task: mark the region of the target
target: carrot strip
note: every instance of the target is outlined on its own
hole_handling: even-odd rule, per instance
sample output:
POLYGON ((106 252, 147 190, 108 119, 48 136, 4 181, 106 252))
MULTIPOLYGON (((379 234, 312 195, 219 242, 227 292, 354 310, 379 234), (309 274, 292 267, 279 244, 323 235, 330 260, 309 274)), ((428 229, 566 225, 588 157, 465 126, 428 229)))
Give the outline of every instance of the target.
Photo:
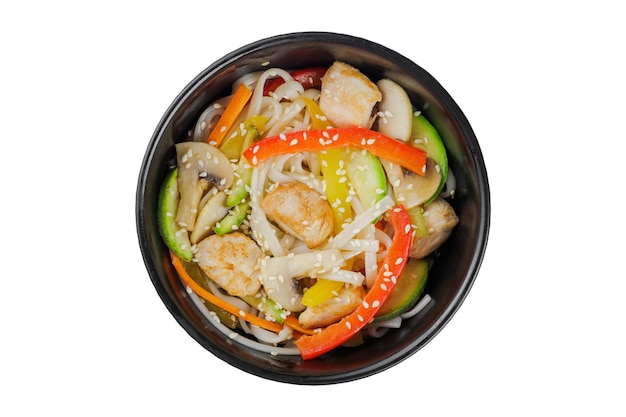
POLYGON ((242 83, 239 86, 220 117, 215 127, 211 132, 207 140, 211 144, 215 143, 215 146, 219 145, 237 118, 241 113, 253 93, 246 85, 242 83))
POLYGON ((179 257, 170 251, 170 255, 173 265, 182 281, 194 291, 199 296, 217 306, 238 317, 240 317, 252 324, 267 330, 278 333, 283 330, 283 326, 277 323, 272 322, 240 310, 239 308, 217 297, 197 284, 185 270, 179 257))
POLYGON ((316 333, 312 330, 301 327, 297 318, 291 315, 288 315, 285 319, 283 323, 285 325, 302 334, 308 335, 312 335, 316 333))

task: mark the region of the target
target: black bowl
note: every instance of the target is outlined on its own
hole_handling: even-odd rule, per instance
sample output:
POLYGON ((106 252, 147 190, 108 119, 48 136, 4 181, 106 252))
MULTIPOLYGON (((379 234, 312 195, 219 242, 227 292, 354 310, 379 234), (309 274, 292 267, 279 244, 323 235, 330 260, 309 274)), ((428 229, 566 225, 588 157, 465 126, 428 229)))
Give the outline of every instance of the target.
POLYGON ((136 220, 139 241, 146 267, 157 292, 178 323, 199 343, 217 357, 244 371, 270 380, 298 384, 327 384, 345 382, 369 376, 394 366, 416 352, 432 339, 449 321, 465 299, 477 275, 486 248, 490 219, 490 199, 487 175, 479 145, 471 127, 461 110, 442 86, 426 71, 405 57, 385 47, 367 40, 337 33, 304 32, 281 35, 261 40, 243 47, 214 62, 186 86, 166 111, 149 142, 140 172, 136 197, 136 220), (158 190, 174 154, 174 144, 185 139, 189 130, 206 106, 219 97, 229 94, 232 82, 244 74, 265 69, 267 65, 289 69, 330 65, 335 59, 350 63, 374 80, 387 77, 401 84, 407 91, 413 103, 424 112, 441 134, 448 150, 450 167, 456 177, 457 187, 452 204, 460 218, 460 222, 447 242, 440 249, 440 254, 431 270, 427 292, 433 299, 426 309, 403 323, 402 327, 356 348, 339 348, 314 360, 303 360, 299 357, 275 356, 258 352, 234 342, 215 329, 198 311, 177 276, 168 256, 168 252, 159 235, 156 219, 158 190))

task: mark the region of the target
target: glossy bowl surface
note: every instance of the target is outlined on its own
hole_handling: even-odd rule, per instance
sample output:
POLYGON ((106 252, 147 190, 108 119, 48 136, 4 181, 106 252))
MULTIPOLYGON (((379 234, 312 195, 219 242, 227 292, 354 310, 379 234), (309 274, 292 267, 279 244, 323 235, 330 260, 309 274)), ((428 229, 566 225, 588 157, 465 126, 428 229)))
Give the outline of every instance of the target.
POLYGON ((172 315, 189 335, 215 356, 244 371, 268 379, 287 383, 316 385, 346 382, 375 374, 399 363, 416 352, 426 344, 444 327, 464 301, 476 277, 486 249, 490 219, 490 196, 486 169, 476 137, 464 114, 444 88, 426 71, 407 58, 377 43, 343 34, 320 32, 303 32, 286 34, 264 39, 242 47, 211 64, 186 86, 166 111, 149 142, 140 171, 136 196, 136 220, 139 243, 147 270, 157 292, 172 315), (456 177, 457 187, 452 204, 461 220, 451 237, 440 249, 440 254, 431 271, 426 291, 433 299, 426 309, 383 337, 355 348, 340 348, 317 359, 305 361, 298 357, 273 356, 255 351, 240 345, 221 334, 199 314, 169 261, 168 252, 159 235, 156 219, 158 190, 174 154, 174 144, 183 140, 199 115, 214 99, 229 94, 232 82, 244 74, 272 67, 291 69, 329 65, 337 59, 355 66, 375 81, 383 77, 395 80, 406 89, 414 105, 421 109, 439 131, 447 147, 450 167, 456 177))

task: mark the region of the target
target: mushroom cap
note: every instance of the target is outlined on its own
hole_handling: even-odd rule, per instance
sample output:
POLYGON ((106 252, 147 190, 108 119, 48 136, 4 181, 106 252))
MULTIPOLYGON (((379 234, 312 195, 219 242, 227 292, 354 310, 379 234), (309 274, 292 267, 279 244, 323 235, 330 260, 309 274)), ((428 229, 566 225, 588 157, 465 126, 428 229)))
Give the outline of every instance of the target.
POLYGON ((230 187, 234 179, 234 172, 229 160, 218 148, 203 142, 182 142, 175 145, 177 157, 177 165, 179 169, 178 181, 181 200, 178 208, 176 220, 180 226, 190 231, 193 230, 201 199, 205 191, 213 186, 223 189, 230 187))

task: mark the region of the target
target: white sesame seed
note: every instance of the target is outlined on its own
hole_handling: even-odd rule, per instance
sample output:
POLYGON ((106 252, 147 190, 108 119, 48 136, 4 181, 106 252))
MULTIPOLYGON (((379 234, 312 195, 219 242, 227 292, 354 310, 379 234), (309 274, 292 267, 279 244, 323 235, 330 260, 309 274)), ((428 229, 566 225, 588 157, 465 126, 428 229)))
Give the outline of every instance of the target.
POLYGON ((372 304, 372 307, 375 308, 379 307, 380 306, 380 302, 378 300, 374 300, 372 304))

